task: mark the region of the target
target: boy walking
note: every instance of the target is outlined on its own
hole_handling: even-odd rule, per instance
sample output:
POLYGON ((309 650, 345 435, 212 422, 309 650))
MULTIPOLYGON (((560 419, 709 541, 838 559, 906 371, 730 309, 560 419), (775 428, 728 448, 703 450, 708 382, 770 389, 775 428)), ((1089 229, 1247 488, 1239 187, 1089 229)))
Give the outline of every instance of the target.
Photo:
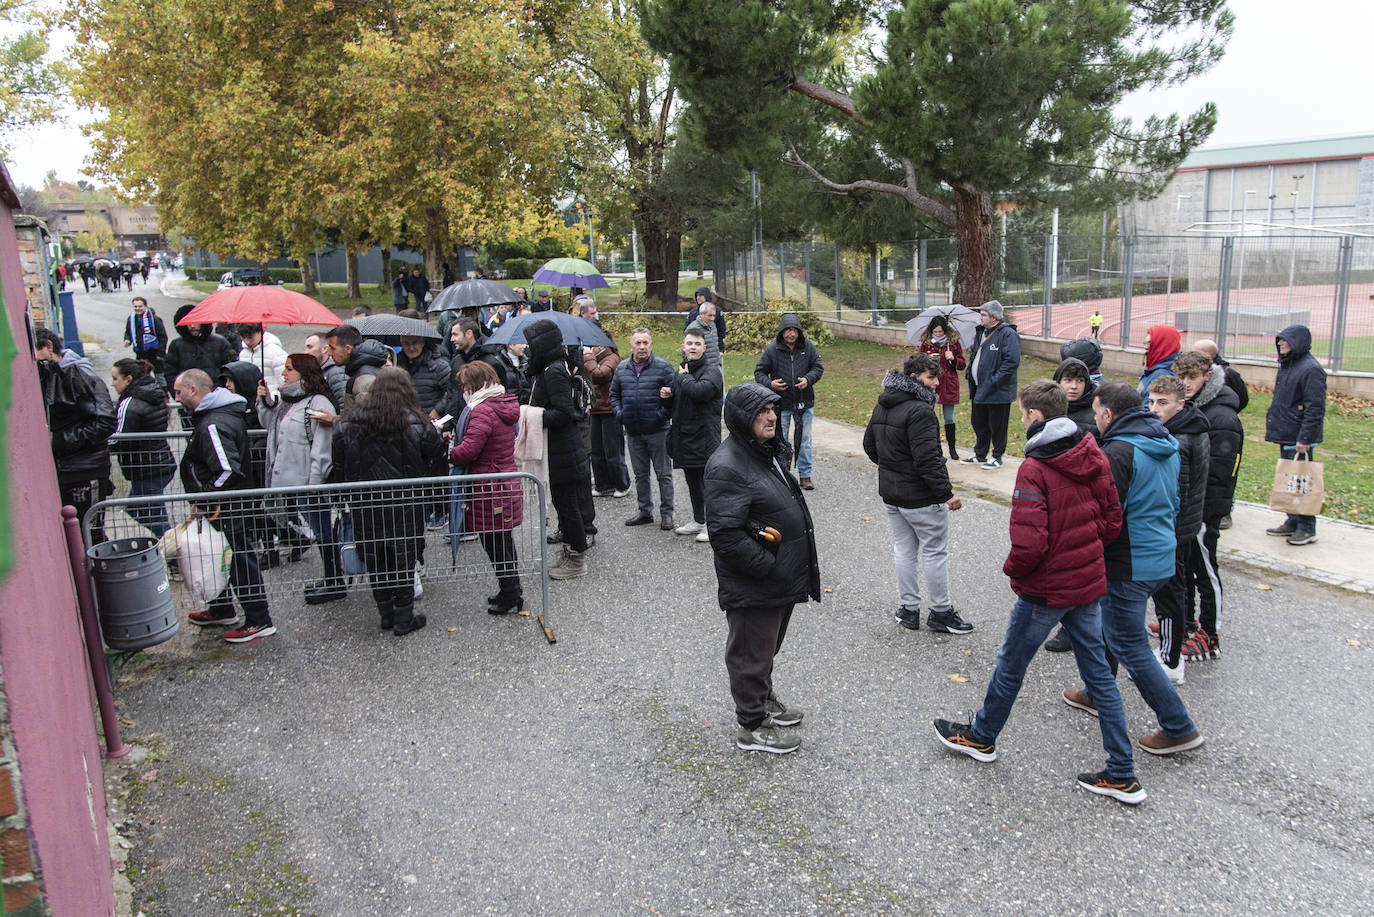
POLYGON ((926 627, 947 633, 966 634, 974 629, 955 612, 950 597, 948 567, 949 513, 962 507, 959 498, 953 494, 940 445, 940 432, 934 409, 941 368, 936 356, 918 352, 907 358, 901 372, 890 369, 864 435, 864 449, 870 460, 879 466, 879 489, 894 536, 894 551, 900 598, 895 620, 907 629, 918 630, 920 625, 919 559, 923 558, 930 610, 926 627))
POLYGON ((1062 389, 1050 380, 1037 380, 1021 388, 1018 399, 1028 437, 1025 460, 1018 469, 1010 522, 1011 550, 1002 568, 1018 596, 982 707, 971 724, 958 724, 939 718, 933 724, 943 745, 985 763, 996 759, 995 740, 1006 723, 1031 659, 1051 629, 1060 621, 1070 630, 1076 663, 1096 703, 1108 767, 1099 772, 1080 774, 1077 782, 1087 790, 1133 805, 1144 801, 1146 794, 1134 774, 1133 756, 1121 698, 1106 656, 1097 602, 1107 593, 1104 546, 1119 536, 1122 510, 1107 460, 1095 441, 1065 416, 1067 400, 1062 389))

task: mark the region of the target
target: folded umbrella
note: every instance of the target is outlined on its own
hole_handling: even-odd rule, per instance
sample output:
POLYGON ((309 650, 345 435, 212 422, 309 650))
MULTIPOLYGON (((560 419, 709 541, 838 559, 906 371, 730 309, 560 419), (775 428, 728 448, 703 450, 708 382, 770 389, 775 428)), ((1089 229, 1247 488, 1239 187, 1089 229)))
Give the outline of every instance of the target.
POLYGON ((521 343, 525 341, 523 327, 531 322, 545 320, 554 322, 561 330, 564 346, 597 346, 614 347, 614 342, 596 323, 578 316, 556 311, 548 311, 510 317, 486 340, 487 344, 502 345, 514 342, 521 343))

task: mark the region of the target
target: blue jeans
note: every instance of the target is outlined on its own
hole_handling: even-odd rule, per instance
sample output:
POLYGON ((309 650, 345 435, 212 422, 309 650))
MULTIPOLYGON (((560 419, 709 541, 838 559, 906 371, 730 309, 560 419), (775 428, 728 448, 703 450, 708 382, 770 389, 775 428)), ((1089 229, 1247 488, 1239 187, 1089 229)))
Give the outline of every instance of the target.
MULTIPOLYGON (((1118 662, 1127 669, 1142 697, 1155 713, 1162 729, 1169 737, 1181 737, 1195 732, 1196 728, 1174 687, 1169 681, 1151 646, 1145 623, 1145 614, 1149 598, 1169 580, 1165 578, 1153 580, 1108 581, 1108 594, 1101 602, 1102 635, 1105 641, 1112 674, 1116 675, 1118 662)), ((1087 686, 1088 697, 1097 705, 1098 701, 1091 686, 1087 686)))
POLYGON ((812 472, 812 423, 814 415, 814 406, 808 406, 801 409, 781 412, 778 421, 778 434, 787 442, 793 446, 798 477, 809 478, 812 472), (796 435, 788 435, 794 431, 796 435))
POLYGON ((327 498, 313 495, 301 495, 293 499, 295 509, 299 511, 315 538, 317 544, 321 546, 329 544, 332 538, 331 513, 330 505, 327 498))
POLYGON ((1133 754, 1122 701, 1112 672, 1108 665, 1097 603, 1054 609, 1018 598, 1011 611, 1009 623, 986 694, 983 706, 974 719, 971 732, 980 741, 994 742, 1007 721, 1031 660, 1056 624, 1062 623, 1072 636, 1074 657, 1088 694, 1097 708, 1108 773, 1116 779, 1134 776, 1133 754))
MULTIPOLYGON (((1287 514, 1285 524, 1294 528, 1296 532, 1303 533, 1315 534, 1316 522, 1316 516, 1308 516, 1287 514)), ((1297 459, 1297 454, 1295 445, 1280 445, 1280 456, 1284 459, 1297 459)), ((1308 460, 1315 460, 1315 454, 1316 444, 1309 445, 1308 460)))
MULTIPOLYGON (((161 503, 142 506, 132 506, 128 508, 129 515, 136 521, 150 530, 154 536, 159 538, 169 530, 169 525, 166 505, 161 503)), ((130 480, 129 497, 146 497, 162 494, 174 475, 174 471, 168 470, 158 477, 130 480)))

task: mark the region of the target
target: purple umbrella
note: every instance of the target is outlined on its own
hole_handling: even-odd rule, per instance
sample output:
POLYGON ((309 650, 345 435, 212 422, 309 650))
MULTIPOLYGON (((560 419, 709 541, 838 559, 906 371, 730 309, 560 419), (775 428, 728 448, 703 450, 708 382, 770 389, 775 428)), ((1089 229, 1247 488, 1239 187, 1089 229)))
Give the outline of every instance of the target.
POLYGON ((569 258, 558 258, 548 262, 534 273, 533 280, 559 287, 579 287, 583 289, 609 288, 609 284, 591 263, 581 259, 569 258))

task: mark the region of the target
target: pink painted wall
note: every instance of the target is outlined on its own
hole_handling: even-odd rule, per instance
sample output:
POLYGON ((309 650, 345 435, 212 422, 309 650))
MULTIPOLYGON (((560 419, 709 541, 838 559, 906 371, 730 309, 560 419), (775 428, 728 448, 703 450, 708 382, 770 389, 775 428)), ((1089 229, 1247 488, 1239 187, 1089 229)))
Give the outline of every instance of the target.
POLYGON ((58 491, 34 360, 27 340, 24 289, 10 208, 17 203, 9 177, 0 165, 0 271, 7 314, 19 351, 10 369, 12 396, 4 426, 3 461, 8 471, 9 516, 0 523, 7 526, 16 557, 12 570, 0 583, 0 654, 28 824, 48 906, 56 917, 90 917, 113 914, 114 905, 95 702, 61 523, 58 491))

